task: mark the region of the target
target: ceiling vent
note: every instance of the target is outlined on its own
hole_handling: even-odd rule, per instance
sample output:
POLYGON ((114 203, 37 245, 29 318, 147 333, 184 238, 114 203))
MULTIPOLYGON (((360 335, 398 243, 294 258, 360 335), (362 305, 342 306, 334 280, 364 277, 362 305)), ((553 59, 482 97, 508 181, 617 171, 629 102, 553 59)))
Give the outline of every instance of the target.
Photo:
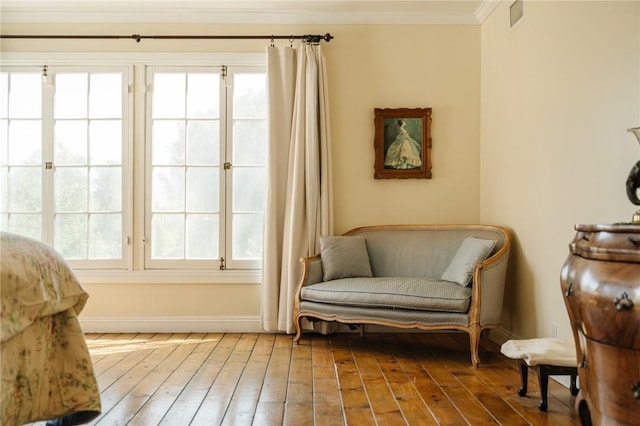
POLYGON ((515 0, 510 6, 510 28, 511 30, 522 20, 524 12, 524 0, 515 0))

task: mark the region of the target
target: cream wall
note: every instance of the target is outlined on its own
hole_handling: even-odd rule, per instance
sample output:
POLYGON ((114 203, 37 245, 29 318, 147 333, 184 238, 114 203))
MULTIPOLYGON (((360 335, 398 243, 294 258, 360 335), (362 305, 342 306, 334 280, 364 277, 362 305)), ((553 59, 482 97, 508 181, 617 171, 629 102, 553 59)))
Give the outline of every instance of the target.
MULTIPOLYGON (((355 226, 385 223, 453 223, 476 222, 480 219, 480 26, 374 25, 270 26, 170 25, 70 25, 3 25, 2 33, 99 34, 301 34, 330 32, 336 38, 323 46, 327 59, 330 91, 335 207, 335 232, 341 233, 355 226), (416 107, 433 107, 433 180, 373 180, 373 111, 375 107, 385 108, 416 107)), ((82 316, 85 330, 122 331, 187 330, 260 330, 260 283, 191 284, 154 283, 153 279, 136 278, 135 283, 113 283, 103 278, 100 283, 83 283, 91 296, 82 316)), ((21 51, 179 52, 234 51, 263 52, 268 41, 166 41, 146 40, 136 43, 132 40, 82 41, 56 40, 1 40, 2 52, 21 51)))
POLYGON ((559 276, 576 223, 610 223, 629 220, 635 208, 625 197, 625 182, 628 172, 640 156, 637 141, 626 129, 640 125, 640 2, 543 2, 525 1, 525 17, 510 33, 508 1, 501 3, 481 27, 481 217, 483 222, 503 224, 512 228, 515 237, 502 325, 512 335, 523 337, 551 336, 553 324, 557 324, 559 337, 569 337, 571 332, 560 289, 559 276))
MULTIPOLYGON (((331 108, 336 233, 358 226, 379 223, 444 223, 483 222, 509 226, 515 235, 503 321, 504 334, 522 337, 549 336, 555 323, 561 336, 568 336, 570 332, 559 288, 559 275, 575 223, 606 223, 627 220, 635 209, 623 194, 626 175, 639 156, 637 144, 625 128, 640 125, 640 2, 525 2, 525 18, 513 32, 508 31, 508 3, 503 1, 481 26, 424 25, 243 26, 173 25, 3 25, 2 33, 190 34, 319 33, 331 32, 336 38, 323 46, 328 62, 331 108), (373 180, 373 109, 377 107, 433 107, 433 180, 373 180)), ((84 285, 92 295, 81 318, 97 330, 259 330, 260 283, 182 284, 143 282, 138 277, 134 283, 96 283, 84 285)), ((134 52, 263 51, 266 41, 106 41, 0 41, 1 51, 121 51, 134 52)))
POLYGON ((454 223, 475 222, 479 221, 479 152, 480 58, 479 27, 475 26, 348 26, 335 29, 336 41, 327 50, 330 82, 336 232, 341 233, 356 226, 389 223, 454 223), (373 110, 373 108, 432 107, 432 148, 433 178, 429 180, 373 179, 374 151, 373 110))

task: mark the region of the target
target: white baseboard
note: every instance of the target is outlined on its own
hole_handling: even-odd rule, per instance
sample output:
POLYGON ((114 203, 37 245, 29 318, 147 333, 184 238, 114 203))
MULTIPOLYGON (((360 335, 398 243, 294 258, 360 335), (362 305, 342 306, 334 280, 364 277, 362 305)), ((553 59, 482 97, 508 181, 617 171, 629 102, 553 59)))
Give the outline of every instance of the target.
POLYGON ((204 333, 231 332, 252 333, 264 332, 260 317, 84 317, 80 316, 79 320, 84 333, 187 333, 191 332, 204 333))

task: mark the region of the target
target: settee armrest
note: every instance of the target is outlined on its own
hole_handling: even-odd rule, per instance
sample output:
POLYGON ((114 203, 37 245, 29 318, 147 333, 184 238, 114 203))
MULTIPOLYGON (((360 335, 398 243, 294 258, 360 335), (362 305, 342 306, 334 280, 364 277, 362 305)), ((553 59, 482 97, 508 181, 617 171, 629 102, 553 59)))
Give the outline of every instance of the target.
POLYGON ((299 310, 301 295, 301 291, 304 286, 317 283, 323 281, 323 274, 322 263, 320 254, 313 255, 315 256, 301 257, 299 260, 301 264, 301 275, 295 292, 294 301, 294 312, 300 311, 299 310))
POLYGON ((299 284, 303 286, 316 283, 323 281, 323 273, 321 257, 318 253, 317 255, 306 257, 300 258, 300 262, 302 267, 302 271, 299 284))
POLYGON ((475 312, 470 312, 470 321, 479 323, 482 326, 498 324, 502 313, 503 301, 510 247, 510 243, 508 235, 503 245, 499 251, 487 259, 476 266, 474 273, 474 284, 473 298, 477 301, 472 305, 478 310, 475 312))

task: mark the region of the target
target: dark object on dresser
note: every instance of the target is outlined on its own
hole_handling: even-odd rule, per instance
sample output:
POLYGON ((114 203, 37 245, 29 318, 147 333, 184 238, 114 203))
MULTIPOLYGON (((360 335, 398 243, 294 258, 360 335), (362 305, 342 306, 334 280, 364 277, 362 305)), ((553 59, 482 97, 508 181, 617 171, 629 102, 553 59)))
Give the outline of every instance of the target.
POLYGON ((638 161, 632 168, 630 172, 626 181, 626 191, 628 199, 635 205, 640 205, 640 199, 637 195, 637 189, 640 188, 640 161, 638 161))

